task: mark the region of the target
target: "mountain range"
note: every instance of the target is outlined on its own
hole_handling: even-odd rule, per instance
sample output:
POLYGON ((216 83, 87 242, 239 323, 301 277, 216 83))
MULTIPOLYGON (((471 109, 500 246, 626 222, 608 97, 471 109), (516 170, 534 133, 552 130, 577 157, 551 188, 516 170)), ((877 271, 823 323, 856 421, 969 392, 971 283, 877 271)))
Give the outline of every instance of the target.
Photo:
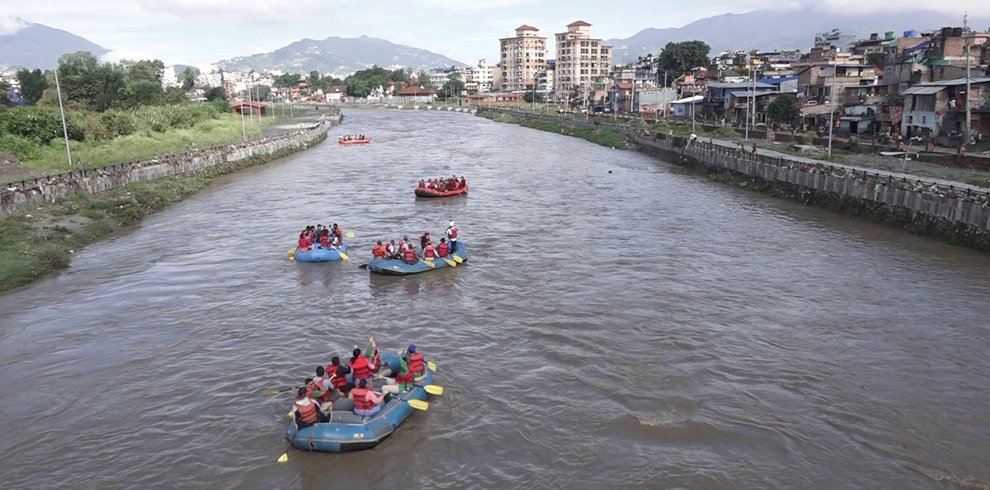
MULTIPOLYGON (((628 38, 604 40, 613 47, 615 63, 625 63, 650 53, 658 53, 668 42, 702 40, 709 44, 713 55, 725 50, 763 50, 796 49, 808 52, 813 44, 815 34, 838 28, 845 34, 864 39, 871 33, 893 31, 897 37, 905 30, 933 30, 945 26, 960 26, 962 19, 939 11, 892 11, 881 14, 833 13, 782 9, 757 11, 740 14, 725 14, 698 20, 678 28, 647 28, 628 38)), ((218 61, 216 65, 226 70, 279 70, 289 72, 308 72, 313 70, 342 77, 373 65, 410 67, 415 70, 466 65, 443 55, 377 38, 362 36, 355 38, 330 37, 322 40, 303 39, 273 51, 218 61)), ((17 18, 0 18, 0 71, 18 67, 51 69, 62 54, 83 50, 99 56, 108 52, 105 48, 68 32, 17 18)), ((990 25, 990 19, 971 19, 970 25, 980 32, 990 25)), ((493 50, 499 40, 492 38, 493 50)))
POLYGON ((36 68, 49 69, 54 68, 58 60, 63 54, 79 51, 88 51, 97 56, 105 54, 108 50, 83 38, 62 30, 49 27, 41 24, 31 23, 19 18, 0 18, 0 72, 15 68, 36 68))
POLYGON ((384 39, 362 36, 357 38, 330 37, 323 40, 303 39, 271 52, 219 61, 216 65, 226 70, 246 71, 251 70, 278 70, 286 72, 306 72, 316 70, 323 74, 330 74, 343 77, 357 71, 376 65, 382 67, 411 67, 416 71, 438 67, 465 66, 465 64, 432 52, 399 44, 395 44, 384 39))
MULTIPOLYGON (((857 39, 867 38, 871 33, 878 33, 882 39, 886 31, 893 31, 895 36, 901 36, 905 30, 932 30, 945 26, 962 26, 962 17, 949 15, 942 11, 900 11, 892 8, 889 12, 874 14, 814 12, 794 10, 763 10, 740 14, 725 14, 702 19, 677 28, 647 28, 628 38, 604 40, 604 44, 613 46, 613 58, 616 63, 629 62, 651 53, 657 54, 669 42, 702 40, 711 46, 712 56, 726 50, 765 50, 798 49, 806 53, 813 47, 815 34, 838 28, 844 34, 851 34, 857 39)), ((970 26, 980 31, 990 23, 986 19, 970 19, 970 26)))

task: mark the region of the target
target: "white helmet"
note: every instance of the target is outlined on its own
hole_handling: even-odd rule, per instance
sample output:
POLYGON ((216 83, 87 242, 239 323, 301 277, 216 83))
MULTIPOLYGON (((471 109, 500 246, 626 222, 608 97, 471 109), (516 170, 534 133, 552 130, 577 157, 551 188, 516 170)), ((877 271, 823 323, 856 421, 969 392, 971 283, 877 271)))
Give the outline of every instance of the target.
POLYGON ((454 226, 454 222, 452 221, 453 220, 449 221, 449 226, 452 227, 454 226))

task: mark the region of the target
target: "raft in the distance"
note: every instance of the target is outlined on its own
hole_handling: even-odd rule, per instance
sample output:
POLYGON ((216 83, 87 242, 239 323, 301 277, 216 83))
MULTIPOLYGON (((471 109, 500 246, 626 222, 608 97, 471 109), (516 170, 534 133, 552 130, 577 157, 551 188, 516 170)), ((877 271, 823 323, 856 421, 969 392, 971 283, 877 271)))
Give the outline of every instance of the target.
POLYGON ((316 262, 339 261, 342 259, 340 252, 346 253, 348 248, 346 243, 342 243, 339 247, 333 248, 323 248, 318 245, 306 252, 299 252, 298 247, 294 253, 295 262, 316 262))
POLYGON ((454 196, 465 195, 468 193, 469 186, 466 185, 457 189, 446 191, 440 191, 433 189, 422 187, 418 187, 414 190, 417 197, 432 198, 450 197, 454 196))
MULTIPOLYGON (((409 391, 393 397, 389 402, 385 403, 377 414, 369 417, 358 416, 351 411, 332 411, 329 422, 321 423, 298 430, 294 421, 288 424, 286 435, 296 449, 311 451, 340 452, 352 451, 372 448, 393 432, 414 410, 407 400, 427 400, 428 394, 423 386, 433 384, 433 374, 427 369, 422 377, 415 380, 416 387, 409 391)), ((393 353, 382 354, 383 367, 387 367, 398 373, 399 365, 398 356, 393 353)))
POLYGON ((349 139, 351 140, 338 139, 338 143, 342 145, 347 145, 366 144, 371 142, 373 138, 368 137, 361 139, 349 139))
POLYGON ((452 261, 456 265, 460 265, 461 262, 466 262, 468 258, 468 254, 466 246, 458 240, 457 252, 444 258, 439 258, 432 261, 428 261, 421 259, 415 263, 411 264, 399 259, 374 259, 368 264, 368 268, 371 272, 386 275, 407 275, 414 274, 451 267, 445 259, 452 261))

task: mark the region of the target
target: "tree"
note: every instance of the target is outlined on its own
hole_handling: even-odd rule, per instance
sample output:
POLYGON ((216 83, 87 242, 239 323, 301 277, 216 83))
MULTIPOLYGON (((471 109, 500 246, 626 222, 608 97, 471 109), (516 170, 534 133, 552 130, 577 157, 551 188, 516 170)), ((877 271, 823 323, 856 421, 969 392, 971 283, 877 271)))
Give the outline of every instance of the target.
POLYGON ((658 59, 659 71, 666 74, 668 80, 673 80, 694 68, 700 66, 709 66, 709 56, 710 46, 702 41, 695 40, 682 42, 669 42, 663 49, 658 59))
POLYGON ((296 84, 300 79, 301 75, 297 73, 285 73, 275 78, 273 85, 276 88, 280 88, 289 87, 296 84))
POLYGON ((417 76, 419 85, 425 88, 432 88, 433 86, 429 76, 427 72, 421 69, 417 76))
POLYGON ((793 124, 796 119, 800 116, 800 106, 795 96, 789 94, 782 95, 768 105, 768 115, 771 121, 781 124, 793 124))
POLYGON ((69 101, 74 101, 86 106, 95 107, 98 94, 101 90, 98 78, 101 74, 97 74, 98 64, 97 59, 92 53, 85 51, 65 54, 59 59, 57 69, 62 92, 69 101))
POLYGON ((32 105, 36 104, 41 98, 48 85, 47 79, 40 69, 36 69, 32 71, 21 69, 16 74, 17 79, 21 88, 21 94, 23 99, 27 104, 32 105))
POLYGON ((544 95, 536 91, 534 84, 529 84, 526 91, 523 96, 523 100, 528 103, 542 103, 544 100, 544 95))
POLYGON ((270 86, 264 85, 258 85, 253 88, 254 95, 259 100, 266 100, 272 91, 270 86))
POLYGON ((10 91, 11 87, 7 81, 0 79, 0 106, 5 106, 9 103, 9 99, 8 92, 10 91))
POLYGON ((452 98, 458 98, 465 89, 465 85, 457 71, 451 73, 439 92, 438 96, 445 100, 452 98))
POLYGON ((870 53, 866 55, 866 62, 867 64, 882 68, 886 66, 888 58, 886 53, 881 53, 870 53))
POLYGON ((212 87, 205 91, 204 95, 207 100, 211 102, 216 101, 227 101, 226 91, 221 87, 212 87))
POLYGON ((192 89, 195 87, 196 81, 200 74, 200 70, 194 67, 186 67, 181 76, 182 82, 182 89, 187 91, 192 89))

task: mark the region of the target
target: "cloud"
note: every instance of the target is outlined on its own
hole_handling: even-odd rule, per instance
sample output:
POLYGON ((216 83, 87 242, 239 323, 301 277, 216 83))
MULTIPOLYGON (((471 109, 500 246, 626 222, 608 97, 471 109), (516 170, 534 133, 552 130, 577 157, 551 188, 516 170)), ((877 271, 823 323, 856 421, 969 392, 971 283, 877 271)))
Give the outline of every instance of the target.
POLYGON ((0 17, 0 35, 12 35, 29 26, 30 24, 26 21, 18 17, 0 17))
POLYGON ((328 1, 312 0, 295 0, 290 3, 268 0, 140 0, 140 5, 150 12, 166 13, 181 17, 205 18, 215 16, 211 21, 262 24, 296 22, 312 20, 313 16, 327 16, 331 8, 328 1))

